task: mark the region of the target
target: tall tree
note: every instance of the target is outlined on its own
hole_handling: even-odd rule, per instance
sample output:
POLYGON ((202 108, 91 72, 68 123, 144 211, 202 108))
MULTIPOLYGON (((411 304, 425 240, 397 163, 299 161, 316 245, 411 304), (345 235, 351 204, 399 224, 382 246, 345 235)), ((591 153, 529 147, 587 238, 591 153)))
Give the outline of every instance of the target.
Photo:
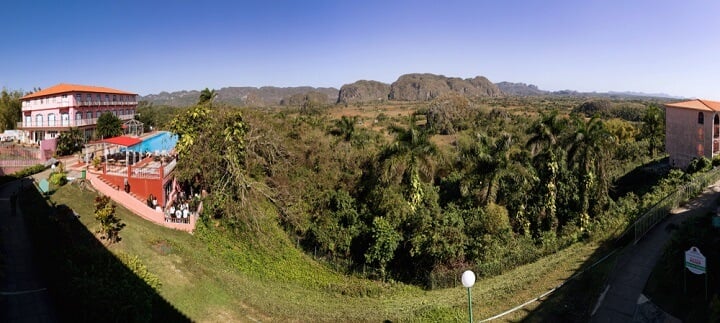
POLYGON ((3 89, 0 93, 0 130, 12 129, 16 129, 17 122, 21 121, 21 104, 20 99, 22 96, 22 92, 18 91, 9 91, 3 88, 3 89))
POLYGON ((464 160, 471 165, 470 176, 476 177, 476 179, 484 190, 484 195, 481 199, 483 205, 496 202, 498 188, 499 184, 503 177, 521 173, 524 171, 521 166, 512 159, 514 137, 508 133, 503 133, 494 140, 483 134, 477 134, 475 143, 462 154, 464 160))
POLYGON ((580 220, 581 227, 585 227, 590 217, 589 212, 592 206, 595 213, 606 204, 609 198, 608 193, 610 183, 607 168, 609 160, 609 153, 615 140, 613 136, 607 131, 602 120, 597 115, 587 120, 579 116, 575 116, 574 121, 575 130, 568 143, 568 158, 569 164, 575 167, 580 181, 580 220))
POLYGON ((405 186, 407 194, 406 198, 410 206, 413 210, 420 204, 423 199, 424 193, 422 188, 421 181, 429 182, 432 178, 435 163, 433 157, 438 156, 439 151, 435 144, 430 141, 430 136, 428 132, 417 127, 414 117, 411 116, 408 128, 393 126, 390 130, 396 134, 396 139, 391 145, 387 146, 381 154, 380 159, 383 166, 383 172, 380 180, 388 182, 399 179, 401 183, 405 186))
POLYGON ((83 133, 77 128, 72 128, 68 131, 62 132, 58 137, 56 151, 58 155, 63 156, 69 155, 82 150, 83 145, 85 140, 83 133))
POLYGON ((176 117, 170 122, 169 129, 179 137, 176 146, 176 150, 180 156, 187 154, 186 153, 195 143, 196 138, 202 135, 206 128, 210 126, 210 110, 207 106, 201 105, 196 105, 196 106, 181 114, 176 117))
POLYGON ((643 117, 643 123, 640 134, 640 138, 647 140, 649 144, 649 152, 653 158, 654 158, 658 150, 662 150, 665 137, 665 117, 663 111, 655 105, 652 105, 647 108, 643 117))
POLYGON ((207 103, 212 104, 217 95, 216 91, 214 90, 215 89, 211 90, 208 88, 204 88, 200 93, 198 104, 205 104, 207 103))
POLYGON ((561 136, 565 130, 567 125, 566 119, 559 117, 559 111, 555 110, 547 114, 542 114, 540 119, 528 131, 531 136, 527 143, 527 147, 531 149, 538 174, 540 178, 540 189, 545 193, 540 195, 545 200, 541 202, 542 208, 540 220, 544 222, 546 228, 554 231, 558 229, 557 206, 557 195, 558 175, 560 164, 558 156, 561 154, 559 142, 561 136))
POLYGON ((95 136, 98 138, 108 138, 122 135, 122 121, 116 116, 109 112, 105 112, 97 120, 95 136))

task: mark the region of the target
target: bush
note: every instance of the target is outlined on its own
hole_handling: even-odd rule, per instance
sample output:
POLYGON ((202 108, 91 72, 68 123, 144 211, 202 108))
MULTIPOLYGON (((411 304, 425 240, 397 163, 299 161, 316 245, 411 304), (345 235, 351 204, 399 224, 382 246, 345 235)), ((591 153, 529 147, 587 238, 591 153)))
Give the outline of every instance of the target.
POLYGON ((720 166, 720 154, 719 156, 715 156, 712 160, 712 167, 720 166))
POLYGON ((688 166, 686 172, 690 174, 694 174, 694 173, 707 171, 711 169, 713 163, 709 159, 705 157, 700 157, 702 158, 694 158, 688 166))
POLYGON ((45 170, 46 168, 45 166, 41 164, 37 164, 37 165, 32 166, 19 171, 12 174, 14 175, 11 176, 18 178, 23 178, 32 175, 36 174, 45 170))
POLYGON ((61 186, 66 185, 67 181, 66 173, 62 172, 54 172, 56 173, 51 173, 49 177, 49 182, 54 185, 61 186))
POLYGON ((498 205, 494 203, 491 203, 485 206, 484 212, 485 216, 481 218, 483 226, 487 233, 494 235, 510 229, 510 225, 508 211, 504 206, 498 205))
POLYGON ((135 273, 137 277, 141 278, 144 281, 152 288, 156 290, 161 287, 161 283, 159 277, 148 270, 148 269, 137 256, 131 255, 121 252, 118 255, 118 257, 126 267, 135 273))

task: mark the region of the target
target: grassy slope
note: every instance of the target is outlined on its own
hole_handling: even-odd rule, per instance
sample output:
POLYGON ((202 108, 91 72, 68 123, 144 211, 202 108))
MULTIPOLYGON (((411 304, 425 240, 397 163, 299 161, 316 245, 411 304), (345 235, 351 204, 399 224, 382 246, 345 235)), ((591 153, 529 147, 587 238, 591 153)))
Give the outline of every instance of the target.
MULTIPOLYGON (((139 257, 146 266, 161 279, 160 294, 186 315, 197 321, 274 320, 328 321, 343 320, 418 320, 435 321, 457 320, 466 318, 466 292, 460 287, 429 291, 398 283, 381 283, 347 276, 334 272, 298 250, 271 218, 260 219, 258 224, 261 234, 232 241, 217 230, 200 227, 194 236, 184 233, 159 227, 137 217, 118 206, 118 214, 127 225, 121 232, 122 241, 109 247, 112 252, 122 251, 139 257)), ((496 314, 534 297, 555 286, 575 272, 595 252, 596 246, 591 244, 578 244, 555 255, 516 269, 503 275, 478 281, 473 289, 474 317, 480 319, 496 314)), ((98 226, 92 214, 93 195, 72 186, 66 186, 57 191, 51 198, 58 204, 66 204, 81 215, 80 221, 94 232, 98 226)), ((518 319, 526 315, 526 311, 519 311, 507 318, 518 319)))

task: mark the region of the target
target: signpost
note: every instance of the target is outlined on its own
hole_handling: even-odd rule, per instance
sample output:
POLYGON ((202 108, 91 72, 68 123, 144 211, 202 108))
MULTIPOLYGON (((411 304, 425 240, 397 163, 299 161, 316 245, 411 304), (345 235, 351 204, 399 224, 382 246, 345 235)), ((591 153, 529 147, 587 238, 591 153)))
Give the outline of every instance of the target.
MULTIPOLYGON (((705 274, 705 296, 707 300, 707 283, 706 262, 706 258, 700 251, 697 247, 693 246, 685 252, 685 257, 684 266, 692 273, 698 275, 705 274)), ((684 276, 684 289, 686 293, 687 287, 686 289, 685 273, 684 276)))

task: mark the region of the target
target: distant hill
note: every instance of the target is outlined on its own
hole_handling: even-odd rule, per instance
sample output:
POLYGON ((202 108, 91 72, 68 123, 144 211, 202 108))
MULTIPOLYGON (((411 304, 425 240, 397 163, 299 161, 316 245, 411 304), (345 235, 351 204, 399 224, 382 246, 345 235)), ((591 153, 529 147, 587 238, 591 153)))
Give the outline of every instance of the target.
POLYGON ((475 97, 490 97, 501 96, 502 92, 497 86, 484 77, 480 76, 470 79, 464 79, 453 77, 447 77, 440 75, 426 73, 424 74, 406 74, 399 77, 398 80, 391 84, 388 97, 390 100, 409 101, 427 101, 448 93, 455 92, 470 98, 475 97))
POLYGON ((390 85, 388 84, 376 81, 361 80, 353 83, 343 85, 339 92, 337 103, 351 103, 387 100, 390 92, 390 85))
MULTIPOLYGON (((274 106, 282 103, 289 104, 298 100, 298 95, 304 97, 308 96, 314 100, 320 99, 325 101, 321 103, 330 104, 335 103, 339 90, 332 88, 316 88, 307 86, 299 87, 280 87, 267 86, 259 88, 251 87, 227 87, 216 90, 217 96, 215 101, 234 105, 247 106, 274 106), (295 100, 291 99, 295 95, 295 100)), ((140 100, 144 100, 157 105, 182 106, 188 106, 197 103, 200 93, 199 91, 193 90, 194 91, 161 92, 157 94, 152 94, 140 97, 140 100)))
POLYGON ((284 98, 280 101, 280 105, 295 106, 300 106, 306 104, 316 105, 319 104, 326 104, 334 102, 334 97, 329 99, 328 94, 317 91, 310 91, 308 92, 295 94, 289 97, 284 98))
MULTIPOLYGON (((306 103, 321 104, 377 102, 386 100, 403 101, 428 101, 446 94, 457 93, 469 99, 484 97, 513 96, 566 96, 584 98, 608 98, 635 99, 639 98, 680 99, 684 98, 661 93, 623 92, 580 92, 572 90, 550 91, 542 90, 532 84, 508 82, 493 83, 483 76, 465 79, 427 73, 402 74, 392 85, 372 80, 361 80, 343 85, 339 90, 335 88, 318 88, 306 86, 296 87, 276 87, 272 86, 256 87, 227 87, 217 90, 216 101, 239 106, 298 106, 306 103)), ((141 97, 140 99, 158 105, 181 106, 190 106, 197 102, 200 92, 194 89, 193 91, 162 92, 141 97)))
POLYGON ((545 95, 551 93, 548 91, 544 91, 539 89, 536 85, 523 83, 504 82, 500 82, 495 84, 505 95, 522 96, 530 96, 545 95))
POLYGON ((649 97, 656 98, 679 99, 686 99, 685 97, 679 96, 675 96, 664 93, 647 93, 641 92, 625 91, 619 92, 613 91, 607 92, 608 95, 630 96, 631 97, 649 97))

